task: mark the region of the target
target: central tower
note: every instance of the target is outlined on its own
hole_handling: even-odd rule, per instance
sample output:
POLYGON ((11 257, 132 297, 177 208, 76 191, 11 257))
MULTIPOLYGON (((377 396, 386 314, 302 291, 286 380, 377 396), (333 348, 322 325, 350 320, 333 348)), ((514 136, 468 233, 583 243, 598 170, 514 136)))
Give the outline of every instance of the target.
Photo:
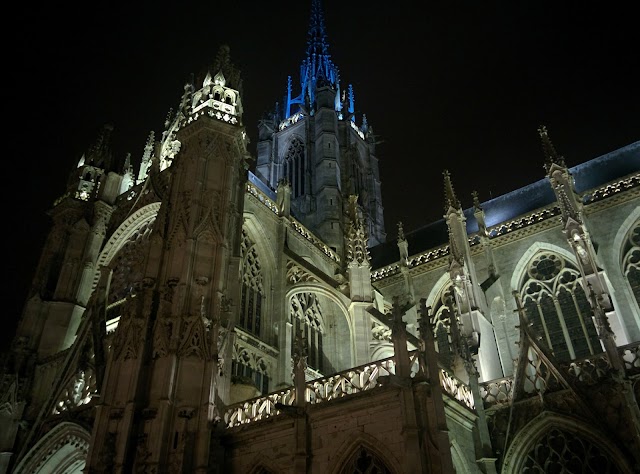
POLYGON ((300 76, 297 84, 288 76, 285 97, 259 123, 256 175, 274 191, 280 182, 287 182, 291 187, 291 211, 294 216, 342 255, 344 251, 343 238, 348 217, 349 195, 355 195, 367 226, 370 246, 385 242, 385 235, 378 162, 375 151, 375 135, 364 114, 359 118, 355 111, 355 93, 350 84, 345 91, 341 88, 339 71, 331 59, 320 0, 314 0, 312 4, 306 54, 300 68, 300 76))

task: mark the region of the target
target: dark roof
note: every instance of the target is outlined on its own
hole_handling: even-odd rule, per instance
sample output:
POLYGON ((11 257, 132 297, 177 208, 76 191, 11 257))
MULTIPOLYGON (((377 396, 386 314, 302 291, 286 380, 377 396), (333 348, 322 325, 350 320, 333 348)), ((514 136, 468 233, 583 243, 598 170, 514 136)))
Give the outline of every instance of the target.
MULTIPOLYGON (((611 182, 638 172, 640 168, 640 140, 627 146, 568 169, 574 178, 576 191, 580 193, 600 187, 611 182)), ((531 184, 482 203, 481 206, 485 213, 485 221, 488 228, 547 206, 555 202, 555 195, 546 177, 531 184)), ((415 255, 425 251, 448 243, 447 225, 443 218, 406 234, 410 255, 415 255)), ((399 253, 396 239, 381 244, 370 249, 372 268, 377 269, 398 261, 399 253)), ((477 232, 478 225, 471 207, 463 211, 466 218, 467 230, 469 234, 477 232)))

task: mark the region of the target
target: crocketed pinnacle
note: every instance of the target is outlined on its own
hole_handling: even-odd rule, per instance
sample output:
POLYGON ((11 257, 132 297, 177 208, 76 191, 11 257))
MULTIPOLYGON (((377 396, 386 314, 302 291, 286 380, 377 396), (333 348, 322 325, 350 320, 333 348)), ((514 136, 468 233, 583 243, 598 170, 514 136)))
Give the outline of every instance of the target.
POLYGON ((230 47, 227 45, 222 45, 219 49, 212 68, 211 71, 211 76, 214 76, 220 72, 222 73, 226 81, 226 85, 236 90, 242 95, 242 88, 241 71, 231 62, 230 53, 230 47))
POLYGON ((454 191, 449 171, 445 169, 443 173, 444 177, 445 199, 445 212, 448 212, 449 208, 460 209, 461 205, 454 191))
POLYGON ((562 156, 558 155, 549 137, 548 132, 546 126, 542 125, 538 128, 538 132, 542 143, 542 147, 545 158, 545 168, 548 172, 552 164, 557 164, 564 167, 565 165, 564 159, 562 156))
POLYGON ((405 236, 403 228, 403 224, 400 220, 397 225, 398 227, 398 241, 402 241, 405 240, 405 236))

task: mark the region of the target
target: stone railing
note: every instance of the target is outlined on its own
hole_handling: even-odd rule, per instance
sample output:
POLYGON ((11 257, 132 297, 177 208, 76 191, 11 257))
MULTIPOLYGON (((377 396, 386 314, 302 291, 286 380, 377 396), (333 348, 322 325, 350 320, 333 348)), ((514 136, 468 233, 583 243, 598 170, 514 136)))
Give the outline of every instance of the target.
MULTIPOLYGON (((394 356, 376 361, 329 376, 306 382, 305 401, 311 404, 317 404, 353 395, 384 386, 386 382, 386 376, 395 374, 395 361, 394 356)), ((248 400, 228 407, 223 416, 225 425, 230 428, 257 421, 263 420, 279 414, 288 406, 296 405, 295 389, 291 388, 271 393, 265 396, 248 400)), ((441 369, 439 376, 443 392, 469 409, 474 410, 473 398, 469 387, 449 373, 441 369)), ((411 353, 412 378, 420 369, 416 350, 411 353)))
POLYGON ((247 185, 247 192, 252 195, 260 202, 264 205, 275 214, 279 216, 279 212, 276 203, 268 197, 260 190, 256 186, 249 182, 248 181, 247 185))
MULTIPOLYGON (((609 376, 612 369, 611 363, 605 352, 596 355, 574 360, 562 366, 575 383, 592 385, 609 376)), ((486 382, 480 384, 480 392, 485 408, 509 403, 513 397, 514 383, 513 376, 486 382)), ((640 341, 617 348, 623 362, 627 376, 640 374, 640 341)), ((525 383, 525 392, 530 395, 535 392, 535 388, 525 383)))

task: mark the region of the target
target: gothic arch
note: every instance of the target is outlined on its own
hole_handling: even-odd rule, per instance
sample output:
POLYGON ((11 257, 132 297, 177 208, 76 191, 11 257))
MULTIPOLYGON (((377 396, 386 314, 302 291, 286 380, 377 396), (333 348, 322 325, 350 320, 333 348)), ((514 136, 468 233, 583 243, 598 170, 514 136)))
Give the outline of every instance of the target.
MULTIPOLYGON (((264 226, 256 216, 244 214, 243 228, 254 243, 260 256, 263 261, 263 266, 267 269, 276 268, 276 261, 275 250, 273 246, 269 244, 270 240, 264 226)), ((271 278, 270 272, 267 271, 269 283, 271 278)))
POLYGON ((49 431, 37 442, 16 466, 13 474, 81 474, 85 466, 89 446, 90 434, 86 429, 74 423, 68 422, 62 422, 49 431))
POLYGON ((611 260, 616 263, 612 270, 619 274, 622 278, 625 284, 621 289, 629 303, 630 307, 634 309, 634 318, 636 323, 640 328, 640 304, 631 286, 627 272, 628 267, 632 265, 631 262, 633 258, 636 263, 637 248, 635 244, 631 245, 629 241, 630 236, 634 228, 640 220, 640 207, 636 207, 624 221, 615 236, 612 251, 618 253, 611 260), (635 255, 630 255, 632 251, 635 255))
POLYGON ((386 468, 393 474, 399 474, 403 472, 401 467, 395 456, 390 452, 383 448, 384 444, 378 439, 368 433, 359 432, 351 435, 351 438, 344 442, 337 451, 333 461, 329 463, 329 467, 328 472, 334 474, 344 474, 343 470, 352 457, 356 455, 361 448, 363 448, 374 456, 383 463, 386 468))
POLYGON ((436 300, 444 288, 451 282, 450 275, 445 271, 433 286, 426 300, 426 307, 434 307, 436 300))
POLYGON ((108 265, 122 248, 137 231, 155 219, 160 208, 161 202, 156 202, 143 207, 139 209, 130 216, 119 226, 106 243, 97 260, 92 290, 95 290, 98 284, 100 276, 100 269, 108 265))
POLYGON ((451 440, 451 450, 452 460, 456 474, 472 474, 478 471, 476 469, 472 469, 467 458, 464 456, 464 451, 457 442, 456 440, 451 440))
POLYGON ((510 284, 511 291, 515 291, 519 290, 521 284, 526 275, 528 265, 532 258, 539 252, 547 251, 547 252, 559 254, 569 261, 575 264, 575 255, 566 249, 550 243, 544 242, 535 242, 525 251, 517 263, 514 267, 510 284))
POLYGON ((270 456, 268 452, 260 452, 254 456, 252 460, 249 464, 248 474, 277 474, 281 472, 281 470, 270 456))
POLYGON ((612 247, 613 251, 618 253, 618 262, 622 262, 624 256, 623 251, 624 244, 628 233, 636 221, 640 220, 640 206, 636 206, 623 222, 620 226, 615 236, 612 247))
POLYGON ((547 348, 561 361, 590 356, 603 351, 592 316, 593 310, 588 296, 582 283, 582 276, 573 254, 556 246, 536 243, 532 245, 518 263, 511 280, 512 288, 519 294, 528 319, 533 329, 542 339, 547 348))
POLYGON ((307 170, 307 152, 304 139, 294 133, 286 139, 281 155, 281 178, 286 178, 291 186, 291 198, 294 199, 306 194, 307 182, 306 176, 307 170))
MULTIPOLYGON (((347 306, 341 296, 334 290, 319 283, 309 282, 302 282, 289 288, 285 296, 288 322, 290 323, 292 344, 295 344, 296 338, 302 334, 307 342, 307 360, 308 368, 322 374, 335 373, 353 366, 355 350, 351 336, 354 332, 353 322, 347 306)), ((294 349, 292 345, 292 354, 294 349)))
POLYGON ((525 471, 526 464, 530 459, 530 455, 541 442, 545 436, 554 431, 562 432, 588 443, 597 451, 602 454, 603 458, 614 463, 622 474, 631 474, 633 471, 626 457, 606 435, 578 420, 562 415, 547 412, 543 412, 531 421, 518 432, 511 443, 504 457, 501 470, 502 474, 519 474, 525 471))

